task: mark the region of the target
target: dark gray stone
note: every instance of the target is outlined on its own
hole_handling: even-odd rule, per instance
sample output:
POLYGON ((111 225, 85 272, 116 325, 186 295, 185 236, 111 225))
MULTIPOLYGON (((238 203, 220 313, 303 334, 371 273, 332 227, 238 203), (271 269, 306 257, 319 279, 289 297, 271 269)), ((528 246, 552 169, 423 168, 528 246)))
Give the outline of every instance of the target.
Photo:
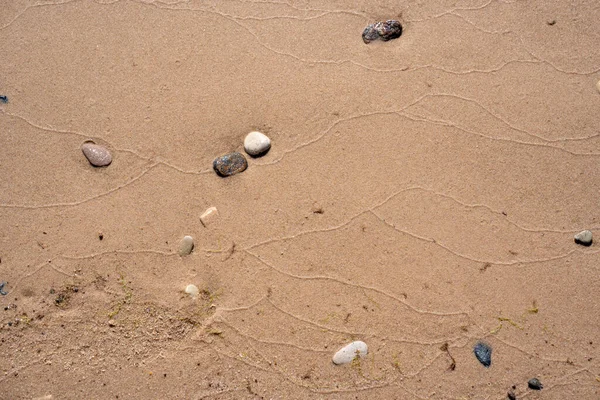
POLYGON ((533 378, 528 381, 528 385, 530 389, 537 390, 541 390, 543 387, 542 383, 537 378, 533 378))
POLYGON ((399 21, 395 20, 388 20, 384 22, 378 22, 367 26, 363 32, 362 36, 364 43, 368 44, 373 41, 379 39, 383 41, 388 41, 400 37, 402 33, 402 26, 399 21))
POLYGON ((473 350, 476 357, 481 364, 485 367, 490 367, 491 361, 492 350, 491 346, 484 342, 477 342, 473 350))
POLYGON ((238 152, 234 152, 219 157, 215 159, 213 163, 213 167, 216 173, 221 176, 224 177, 230 176, 244 171, 248 167, 247 161, 243 154, 238 152))

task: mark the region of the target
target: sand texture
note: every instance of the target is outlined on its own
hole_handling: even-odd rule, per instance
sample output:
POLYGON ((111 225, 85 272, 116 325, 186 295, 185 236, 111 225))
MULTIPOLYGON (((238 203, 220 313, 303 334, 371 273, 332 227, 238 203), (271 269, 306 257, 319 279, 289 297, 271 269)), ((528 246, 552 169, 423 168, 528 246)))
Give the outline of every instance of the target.
POLYGON ((441 0, 220 0, 216 1, 138 0, 4 0, 0 5, 0 142, 0 281, 6 281, 0 301, 0 397, 7 399, 506 399, 509 389, 520 399, 600 399, 600 111, 600 8, 596 0, 559 1, 441 0), (222 179, 211 169, 215 157, 244 150, 243 140, 250 131, 260 131, 271 139, 271 150, 260 158, 249 157, 247 170, 222 179), (368 24, 391 19, 402 21, 403 34, 395 40, 364 43, 361 35, 368 24), (349 364, 333 365, 334 352, 358 339, 368 344, 368 355, 349 364), (80 148, 89 139, 112 154, 111 165, 95 169, 80 148), (490 368, 480 364, 472 349, 481 340, 493 348, 490 368), (574 243, 575 233, 590 229, 597 239, 590 247, 574 243), (193 252, 180 257, 180 242, 186 234, 194 238, 193 252), (526 387, 532 377, 544 384, 539 392, 526 387), (219 210, 201 223, 200 216, 211 206, 219 210), (196 297, 184 292, 191 283, 200 289, 196 297))

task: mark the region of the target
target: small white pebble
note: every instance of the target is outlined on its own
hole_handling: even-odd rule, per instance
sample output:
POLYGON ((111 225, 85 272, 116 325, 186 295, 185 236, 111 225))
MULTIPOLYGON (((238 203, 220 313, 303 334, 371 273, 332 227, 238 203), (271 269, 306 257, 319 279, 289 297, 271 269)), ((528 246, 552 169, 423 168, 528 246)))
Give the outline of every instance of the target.
POLYGON ((592 232, 588 230, 584 230, 584 231, 577 233, 574 237, 575 242, 582 245, 586 246, 590 246, 592 244, 593 238, 592 232))
POLYGON ((205 227, 209 225, 211 223, 215 221, 219 214, 217 208, 215 207, 210 207, 200 216, 200 220, 203 226, 205 227))
POLYGON ((189 255, 192 251, 194 247, 194 241, 192 237, 190 236, 185 236, 181 241, 180 245, 179 254, 181 256, 189 255))
POLYGON ((249 133, 246 137, 244 141, 244 146, 245 150, 249 155, 254 156, 259 156, 265 154, 269 150, 271 146, 271 142, 269 138, 261 132, 254 131, 249 133))
POLYGON ((365 342, 360 341, 356 341, 349 344, 337 351, 334 355, 332 359, 333 363, 337 365, 350 363, 357 357, 362 358, 366 356, 368 352, 368 348, 365 342))
POLYGON ((199 292, 199 290, 197 286, 192 284, 188 284, 185 289, 185 293, 189 294, 192 298, 196 298, 199 292))

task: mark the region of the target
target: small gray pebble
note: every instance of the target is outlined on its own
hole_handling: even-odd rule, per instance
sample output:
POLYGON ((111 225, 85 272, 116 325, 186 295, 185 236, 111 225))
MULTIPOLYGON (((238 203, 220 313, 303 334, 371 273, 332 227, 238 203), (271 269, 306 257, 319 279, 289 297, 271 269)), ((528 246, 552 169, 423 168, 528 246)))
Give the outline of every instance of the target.
POLYGON ((388 41, 400 37, 402 33, 402 26, 399 21, 393 20, 388 20, 384 22, 378 22, 367 26, 363 32, 362 36, 364 43, 368 44, 373 41, 379 39, 383 41, 388 41))
POLYGON ((537 390, 541 390, 543 387, 542 383, 537 378, 533 378, 528 381, 528 385, 530 389, 537 390))
POLYGON ((101 167, 108 166, 112 161, 112 156, 110 152, 103 146, 97 145, 92 142, 86 142, 82 145, 81 149, 85 156, 89 160, 90 164, 96 167, 101 167))
POLYGON ((190 236, 185 236, 181 241, 179 250, 179 254, 180 256, 184 256, 189 255, 192 251, 194 247, 194 241, 192 237, 190 236))
POLYGON ((486 343, 481 341, 476 343, 473 350, 476 357, 481 364, 485 367, 490 367, 491 363, 492 348, 486 343))
POLYGON ((221 176, 224 177, 230 176, 244 171, 248 167, 247 161, 243 154, 238 152, 234 152, 219 157, 215 159, 213 163, 213 167, 216 173, 221 176))
POLYGON ((586 246, 590 246, 592 244, 593 238, 592 232, 588 230, 584 230, 584 231, 577 233, 574 237, 575 242, 582 245, 586 246))

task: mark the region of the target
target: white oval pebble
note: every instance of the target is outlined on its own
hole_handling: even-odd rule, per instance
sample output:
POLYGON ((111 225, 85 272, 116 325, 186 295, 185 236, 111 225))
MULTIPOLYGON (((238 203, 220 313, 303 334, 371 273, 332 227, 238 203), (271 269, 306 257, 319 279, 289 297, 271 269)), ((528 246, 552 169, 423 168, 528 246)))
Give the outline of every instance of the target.
POLYGON ((192 298, 194 298, 198 296, 199 290, 197 286, 192 284, 188 284, 185 289, 185 293, 189 294, 192 298))
POLYGON ((112 157, 110 152, 103 146, 97 145, 92 142, 86 142, 82 145, 81 149, 85 156, 92 166, 99 167, 108 166, 112 161, 112 157))
POLYGON ((189 255, 192 251, 194 247, 194 242, 192 237, 190 236, 185 236, 181 241, 180 245, 179 254, 180 255, 182 256, 189 255))
POLYGON ((254 131, 249 133, 246 137, 244 141, 244 146, 245 150, 249 155, 253 156, 257 156, 261 155, 265 153, 270 149, 271 143, 270 139, 265 135, 260 132, 254 131))
POLYGON ((336 352, 332 359, 333 363, 337 365, 351 363, 357 356, 362 358, 366 356, 368 352, 368 348, 365 342, 360 341, 356 341, 347 345, 336 352))
POLYGON ((574 237, 575 242, 582 245, 587 246, 591 245, 593 240, 593 236, 591 231, 587 230, 584 230, 584 231, 577 233, 574 237))
POLYGON ((210 207, 200 216, 200 220, 203 226, 205 227, 207 226, 215 220, 218 215, 218 211, 216 207, 210 207))

